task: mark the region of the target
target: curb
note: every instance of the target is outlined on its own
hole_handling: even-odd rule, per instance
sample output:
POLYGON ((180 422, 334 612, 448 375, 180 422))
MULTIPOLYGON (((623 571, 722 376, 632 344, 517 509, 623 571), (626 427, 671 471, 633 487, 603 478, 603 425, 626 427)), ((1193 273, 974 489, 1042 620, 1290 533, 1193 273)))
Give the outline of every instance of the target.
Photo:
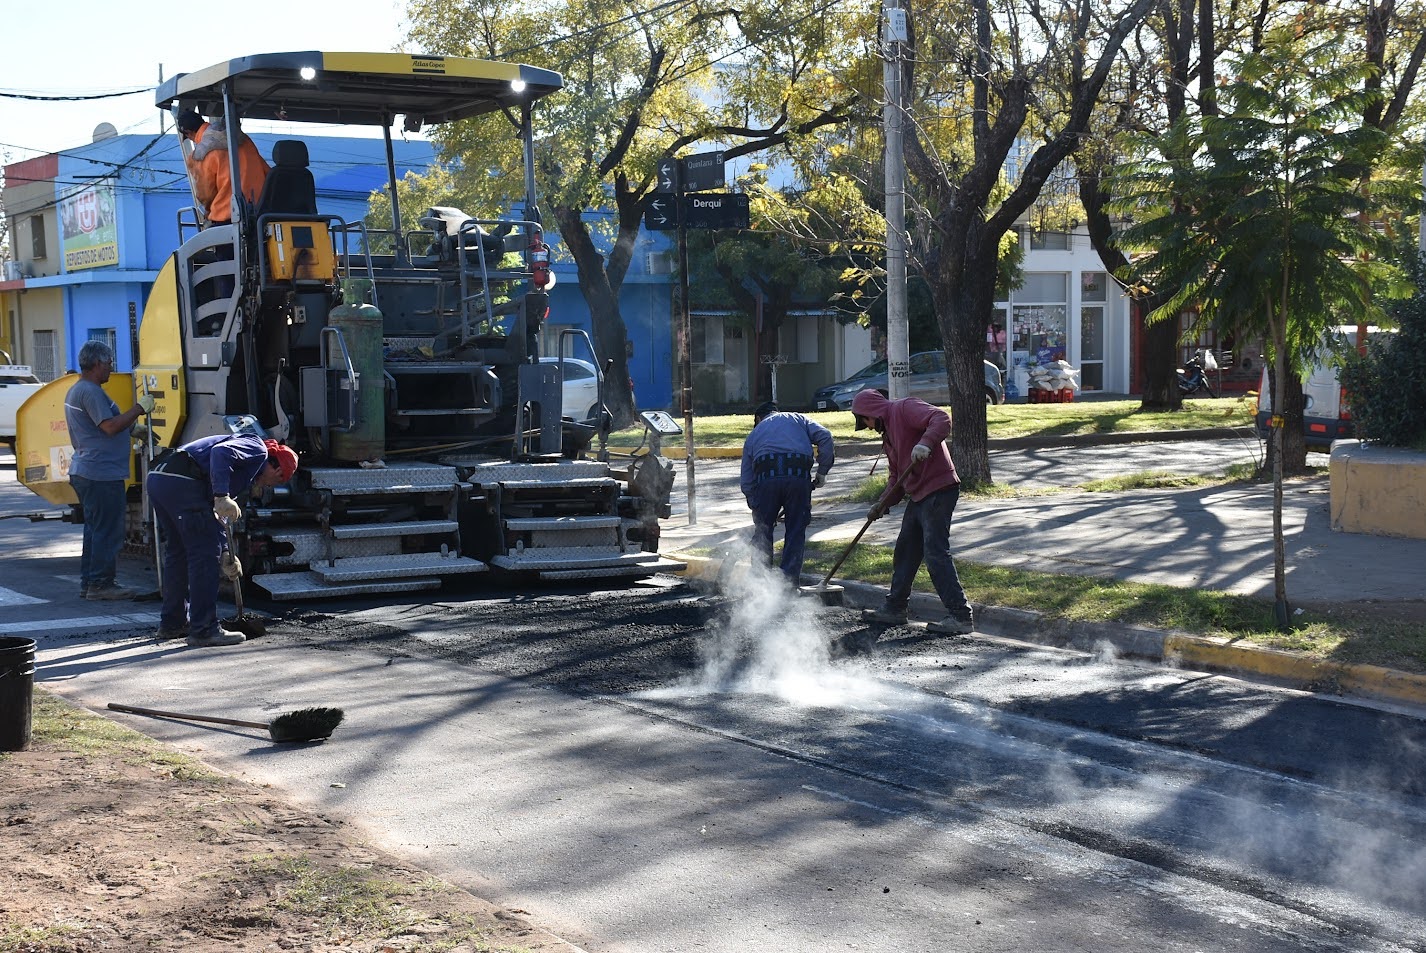
MULTIPOLYGON (((988 450, 1007 450, 1127 444, 1132 443, 1243 438, 1258 439, 1253 427, 1218 427, 1172 431, 1123 432, 1001 438, 987 440, 988 450)), ((837 442, 837 458, 881 455, 881 444, 876 441, 851 439, 837 442)), ((694 448, 694 459, 741 459, 742 448, 729 446, 701 447, 694 448)), ((671 460, 685 460, 687 450, 682 446, 669 446, 662 449, 661 456, 671 460)))
MULTIPOLYGON (((1237 645, 1234 641, 1119 624, 1070 622, 1049 617, 1037 611, 976 604, 976 636, 982 635, 1097 654, 1107 649, 1118 655, 1152 662, 1165 663, 1196 671, 1217 673, 1323 695, 1350 696, 1406 705, 1426 705, 1426 676, 1372 665, 1321 661, 1275 649, 1237 645)), ((716 584, 722 560, 679 553, 678 558, 688 564, 681 576, 709 586, 716 584)), ((842 580, 847 605, 867 607, 881 603, 884 588, 851 580, 842 580)), ((918 592, 912 595, 908 612, 913 620, 938 618, 944 613, 935 594, 918 592)), ((804 583, 817 584, 822 579, 804 574, 804 583)))

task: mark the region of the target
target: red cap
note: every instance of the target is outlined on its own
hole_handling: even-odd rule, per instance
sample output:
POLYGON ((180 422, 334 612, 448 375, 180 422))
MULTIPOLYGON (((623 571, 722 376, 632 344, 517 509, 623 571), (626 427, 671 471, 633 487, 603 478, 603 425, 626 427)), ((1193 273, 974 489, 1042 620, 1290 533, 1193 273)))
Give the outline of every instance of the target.
POLYGON ((266 439, 265 443, 270 460, 275 460, 280 472, 282 483, 290 480, 298 468, 299 463, 297 455, 292 449, 271 439, 266 439))

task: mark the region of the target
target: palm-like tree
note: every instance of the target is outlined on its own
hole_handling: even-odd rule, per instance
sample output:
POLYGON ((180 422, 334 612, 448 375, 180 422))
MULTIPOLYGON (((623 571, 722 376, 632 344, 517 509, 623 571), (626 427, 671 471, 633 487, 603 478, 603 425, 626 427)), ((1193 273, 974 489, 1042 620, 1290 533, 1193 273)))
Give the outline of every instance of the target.
POLYGON ((1270 33, 1261 52, 1238 60, 1235 77, 1220 89, 1221 113, 1184 122, 1153 144, 1157 157, 1125 172, 1119 207, 1138 219, 1122 236, 1126 245, 1148 250, 1135 267, 1144 282, 1177 289, 1149 320, 1176 318, 1186 307, 1199 307, 1200 321, 1225 333, 1262 336, 1268 343, 1273 370, 1271 451, 1274 491, 1275 612, 1279 626, 1289 625, 1281 509, 1285 423, 1301 441, 1301 402, 1289 418, 1285 390, 1289 373, 1297 379, 1331 325, 1367 321, 1380 311, 1373 296, 1391 270, 1377 258, 1383 241, 1368 225, 1371 172, 1387 143, 1381 131, 1357 124, 1370 93, 1363 82, 1364 66, 1340 61, 1336 39, 1305 39, 1289 27, 1270 33))

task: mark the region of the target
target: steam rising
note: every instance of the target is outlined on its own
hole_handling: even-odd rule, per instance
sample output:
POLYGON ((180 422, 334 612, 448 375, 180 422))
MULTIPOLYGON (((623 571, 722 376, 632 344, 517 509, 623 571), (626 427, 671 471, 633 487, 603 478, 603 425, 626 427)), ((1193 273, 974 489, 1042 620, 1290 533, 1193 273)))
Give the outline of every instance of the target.
POLYGON ((709 625, 700 647, 702 663, 699 673, 679 687, 683 692, 763 694, 804 706, 847 706, 874 700, 888 690, 853 663, 831 664, 830 647, 832 636, 819 617, 825 611, 819 598, 799 595, 794 587, 750 547, 743 543, 725 555, 721 586, 727 609, 709 625))

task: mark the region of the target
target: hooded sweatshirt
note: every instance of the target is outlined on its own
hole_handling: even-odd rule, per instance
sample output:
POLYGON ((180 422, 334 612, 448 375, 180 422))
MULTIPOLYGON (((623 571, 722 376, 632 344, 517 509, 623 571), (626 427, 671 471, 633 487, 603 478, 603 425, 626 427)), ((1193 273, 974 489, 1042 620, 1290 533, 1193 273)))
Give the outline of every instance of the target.
POLYGON ((881 421, 883 433, 882 447, 888 461, 888 491, 882 498, 888 508, 907 496, 918 503, 930 494, 960 483, 945 442, 951 431, 951 419, 946 412, 913 396, 893 401, 874 389, 860 391, 853 399, 851 411, 859 416, 881 421), (932 450, 930 456, 910 472, 898 488, 897 482, 911 463, 912 449, 918 444, 924 444, 932 450))

